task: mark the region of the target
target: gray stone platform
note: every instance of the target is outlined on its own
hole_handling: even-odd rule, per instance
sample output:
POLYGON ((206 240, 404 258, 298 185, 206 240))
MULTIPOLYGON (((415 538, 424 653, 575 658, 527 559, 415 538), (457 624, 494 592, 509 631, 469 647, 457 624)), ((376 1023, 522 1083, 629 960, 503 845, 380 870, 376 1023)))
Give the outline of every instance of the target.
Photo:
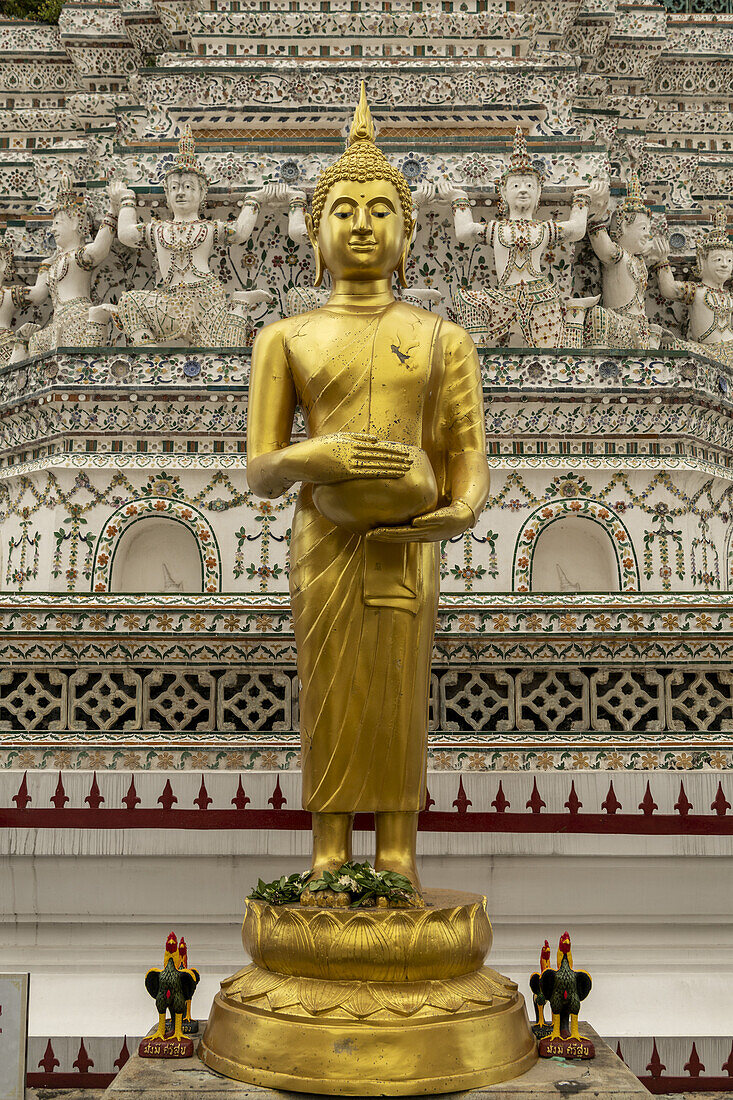
MULTIPOLYGON (((587 1024, 581 1023, 580 1032, 593 1039, 597 1057, 592 1061, 570 1062, 560 1059, 541 1059, 528 1073, 511 1081, 459 1094, 463 1100, 486 1097, 496 1100, 555 1100, 580 1094, 588 1100, 595 1097, 617 1100, 648 1100, 649 1093, 626 1066, 587 1024)), ((104 1094, 105 1100, 279 1100, 301 1100, 309 1094, 277 1091, 230 1080, 207 1069, 198 1059, 159 1061, 141 1058, 135 1053, 104 1094)))

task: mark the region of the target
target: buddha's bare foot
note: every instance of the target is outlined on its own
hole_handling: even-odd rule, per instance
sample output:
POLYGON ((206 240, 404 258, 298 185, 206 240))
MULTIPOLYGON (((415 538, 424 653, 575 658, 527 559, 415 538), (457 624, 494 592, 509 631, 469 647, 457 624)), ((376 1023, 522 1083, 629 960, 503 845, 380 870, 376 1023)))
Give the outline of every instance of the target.
POLYGON ((300 905, 306 907, 337 908, 345 908, 349 906, 351 899, 349 894, 345 892, 337 893, 329 888, 313 892, 306 887, 301 894, 300 899, 300 905))
POLYGON ((390 900, 385 897, 378 897, 375 903, 378 908, 402 909, 425 908, 425 903, 422 894, 416 891, 416 892, 403 900, 390 900))
POLYGON ((387 902, 385 898, 376 900, 378 905, 386 904, 391 908, 424 908, 424 900, 419 875, 413 861, 396 858, 391 858, 375 862, 375 869, 380 872, 389 871, 397 873, 408 879, 413 888, 414 892, 408 899, 403 902, 391 901, 387 902))
POLYGON ((314 859, 310 873, 311 878, 319 878, 326 872, 334 873, 340 869, 346 861, 338 857, 325 857, 321 859, 314 859))

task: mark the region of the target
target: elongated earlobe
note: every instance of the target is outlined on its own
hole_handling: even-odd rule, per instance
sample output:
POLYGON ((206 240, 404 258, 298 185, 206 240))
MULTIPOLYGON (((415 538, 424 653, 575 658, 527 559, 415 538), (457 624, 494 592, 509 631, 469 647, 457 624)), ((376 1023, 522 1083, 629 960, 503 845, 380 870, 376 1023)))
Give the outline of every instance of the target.
POLYGON ((399 261, 397 269, 397 273, 400 285, 405 288, 409 285, 406 276, 406 264, 409 253, 409 241, 405 246, 399 261))
POLYGON ((409 232, 406 235, 405 244, 397 269, 397 273, 400 285, 406 288, 408 285, 406 274, 406 265, 409 254, 410 248, 415 239, 417 224, 417 220, 413 217, 411 221, 409 232))
POLYGON ((313 283, 315 287, 321 286, 325 267, 322 255, 319 248, 317 239, 314 232, 314 228, 311 213, 306 213, 304 217, 308 237, 314 252, 315 269, 313 283))
POLYGON ((323 280, 324 266, 323 258, 319 248, 316 246, 314 251, 315 265, 315 269, 313 283, 314 287, 320 286, 323 280))

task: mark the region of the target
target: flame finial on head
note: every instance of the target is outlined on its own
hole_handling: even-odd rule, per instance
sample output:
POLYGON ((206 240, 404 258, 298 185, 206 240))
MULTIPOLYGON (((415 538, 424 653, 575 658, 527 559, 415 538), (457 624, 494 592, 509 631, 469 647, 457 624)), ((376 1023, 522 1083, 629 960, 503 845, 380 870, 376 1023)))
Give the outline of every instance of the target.
POLYGON ((355 110, 345 151, 338 160, 325 169, 317 181, 312 200, 312 226, 314 237, 317 237, 327 194, 333 185, 341 181, 363 182, 381 179, 392 183, 397 191, 402 209, 405 232, 408 240, 413 230, 412 207, 412 195, 406 179, 402 172, 391 164, 375 143, 375 128, 367 100, 365 85, 362 81, 359 100, 355 110))
POLYGON ((179 151, 176 160, 179 166, 187 166, 193 171, 201 171, 195 157, 196 144, 192 132, 190 124, 186 124, 178 143, 178 147, 179 151))
POLYGON ((347 145, 351 147, 357 142, 365 141, 374 143, 376 134, 371 112, 367 101, 365 81, 361 81, 359 101, 355 110, 350 129, 347 145))

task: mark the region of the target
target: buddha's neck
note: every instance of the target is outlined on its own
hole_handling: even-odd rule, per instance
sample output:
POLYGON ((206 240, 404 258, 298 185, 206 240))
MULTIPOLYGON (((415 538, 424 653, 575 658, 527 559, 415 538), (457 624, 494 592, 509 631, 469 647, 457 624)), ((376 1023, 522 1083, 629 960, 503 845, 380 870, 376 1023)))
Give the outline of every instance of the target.
POLYGON ((378 309, 388 306, 395 300, 390 277, 386 279, 364 281, 341 279, 335 280, 328 304, 332 306, 357 306, 378 309))

